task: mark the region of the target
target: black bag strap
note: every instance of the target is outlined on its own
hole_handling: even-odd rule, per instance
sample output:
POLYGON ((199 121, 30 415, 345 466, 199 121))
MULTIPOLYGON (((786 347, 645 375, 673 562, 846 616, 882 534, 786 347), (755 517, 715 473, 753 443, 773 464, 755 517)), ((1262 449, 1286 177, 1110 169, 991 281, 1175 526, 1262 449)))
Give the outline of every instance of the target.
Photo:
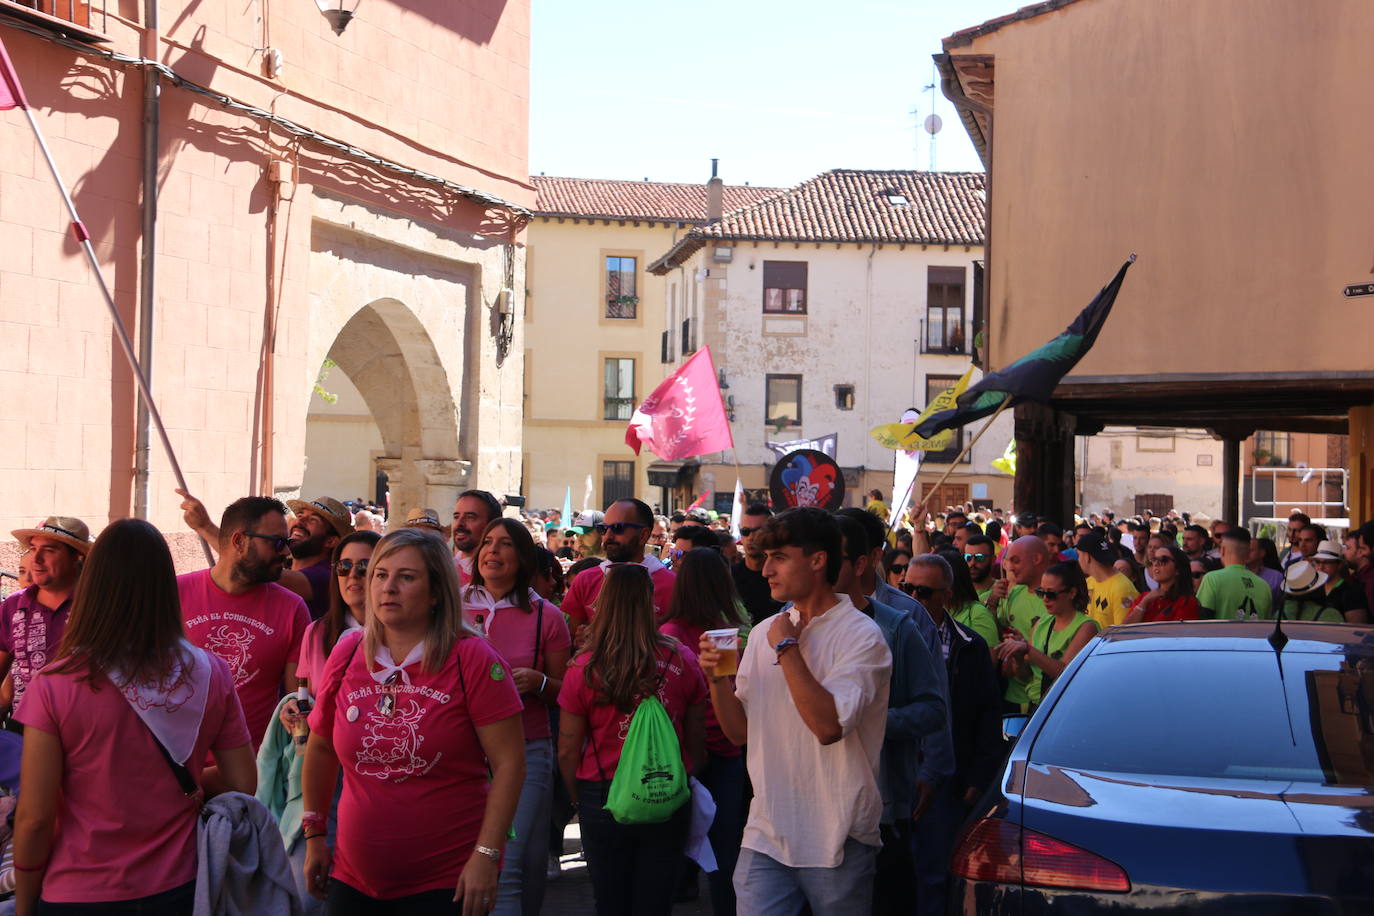
POLYGON ((541 596, 539 600, 536 623, 536 631, 534 645, 534 653, 531 668, 542 672, 542 668, 539 663, 539 656, 542 634, 542 620, 545 608, 545 603, 541 596))
POLYGON ((198 795, 201 790, 187 768, 183 765, 175 762, 166 748, 153 732, 149 728, 149 733, 153 738, 154 742, 162 756, 167 763, 176 779, 181 790, 186 797, 192 797, 198 795))

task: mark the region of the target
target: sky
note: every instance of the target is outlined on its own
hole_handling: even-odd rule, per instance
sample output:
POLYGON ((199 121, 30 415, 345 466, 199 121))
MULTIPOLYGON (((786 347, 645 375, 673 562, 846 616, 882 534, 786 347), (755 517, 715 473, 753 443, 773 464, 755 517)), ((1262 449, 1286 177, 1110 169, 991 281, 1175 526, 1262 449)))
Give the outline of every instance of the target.
POLYGON ((953 106, 939 93, 931 55, 940 52, 942 37, 1024 6, 1029 0, 855 0, 844 4, 814 0, 699 0, 693 3, 663 3, 640 0, 533 0, 531 99, 531 171, 535 174, 640 180, 702 182, 710 177, 710 158, 720 158, 720 176, 728 183, 787 187, 832 168, 928 169, 931 162, 930 137, 921 126, 933 107, 944 126, 936 136, 934 167, 946 171, 983 170, 953 106))

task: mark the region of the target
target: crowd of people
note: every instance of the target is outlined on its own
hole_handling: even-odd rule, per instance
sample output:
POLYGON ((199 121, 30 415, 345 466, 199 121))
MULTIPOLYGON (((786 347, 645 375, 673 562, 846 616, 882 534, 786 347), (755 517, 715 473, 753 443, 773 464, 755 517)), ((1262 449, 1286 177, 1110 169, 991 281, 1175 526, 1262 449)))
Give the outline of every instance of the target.
POLYGON ((1078 653, 1105 627, 1161 621, 1267 619, 1367 623, 1374 598, 1374 522, 1337 538, 1297 511, 1289 519, 1282 553, 1273 540, 1218 520, 1204 527, 1180 515, 1054 520, 960 507, 891 527, 879 493, 863 508, 774 510, 761 502, 745 506, 736 524, 699 509, 665 516, 635 498, 565 520, 560 512, 519 512, 479 489, 458 496, 450 519, 421 507, 392 522, 329 497, 286 502, 251 496, 232 502, 215 522, 199 499, 182 492, 186 523, 217 550, 213 566, 177 577, 163 533, 138 519, 114 521, 94 541, 82 520, 59 516, 13 533, 23 549, 20 588, 0 605, 0 704, 24 748, 12 837, 0 866, 0 890, 12 878, 17 913, 192 913, 225 869, 206 868, 203 807, 234 792, 257 797, 262 865, 244 876, 263 912, 377 913, 539 914, 569 824, 576 817, 598 914, 666 914, 704 879, 715 914, 944 912, 945 869, 961 823, 992 780, 1005 754, 1001 716, 1033 712, 1078 653))

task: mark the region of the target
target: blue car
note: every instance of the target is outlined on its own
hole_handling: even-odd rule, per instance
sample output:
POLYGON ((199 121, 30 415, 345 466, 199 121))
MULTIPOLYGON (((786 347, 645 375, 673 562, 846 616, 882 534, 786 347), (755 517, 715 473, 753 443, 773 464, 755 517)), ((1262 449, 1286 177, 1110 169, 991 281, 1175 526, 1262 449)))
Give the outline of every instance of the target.
POLYGON ((1325 623, 1232 622, 1193 621, 1113 627, 1085 647, 1058 679, 1020 736, 998 781, 967 826, 953 857, 949 912, 963 914, 1275 914, 1374 914, 1374 628, 1325 623))

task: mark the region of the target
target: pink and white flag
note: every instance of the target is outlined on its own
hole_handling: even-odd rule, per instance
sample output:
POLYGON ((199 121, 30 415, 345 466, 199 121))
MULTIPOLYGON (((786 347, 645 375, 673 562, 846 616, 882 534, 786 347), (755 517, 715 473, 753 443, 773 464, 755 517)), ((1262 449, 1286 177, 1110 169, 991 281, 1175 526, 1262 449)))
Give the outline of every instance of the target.
POLYGON ((624 440, 638 455, 643 445, 664 461, 678 460, 733 448, 733 437, 722 400, 709 347, 704 347, 691 356, 679 369, 666 379, 634 410, 624 440))
POLYGON ((0 110, 7 110, 17 107, 27 109, 28 104, 16 72, 2 41, 0 41, 0 110))

